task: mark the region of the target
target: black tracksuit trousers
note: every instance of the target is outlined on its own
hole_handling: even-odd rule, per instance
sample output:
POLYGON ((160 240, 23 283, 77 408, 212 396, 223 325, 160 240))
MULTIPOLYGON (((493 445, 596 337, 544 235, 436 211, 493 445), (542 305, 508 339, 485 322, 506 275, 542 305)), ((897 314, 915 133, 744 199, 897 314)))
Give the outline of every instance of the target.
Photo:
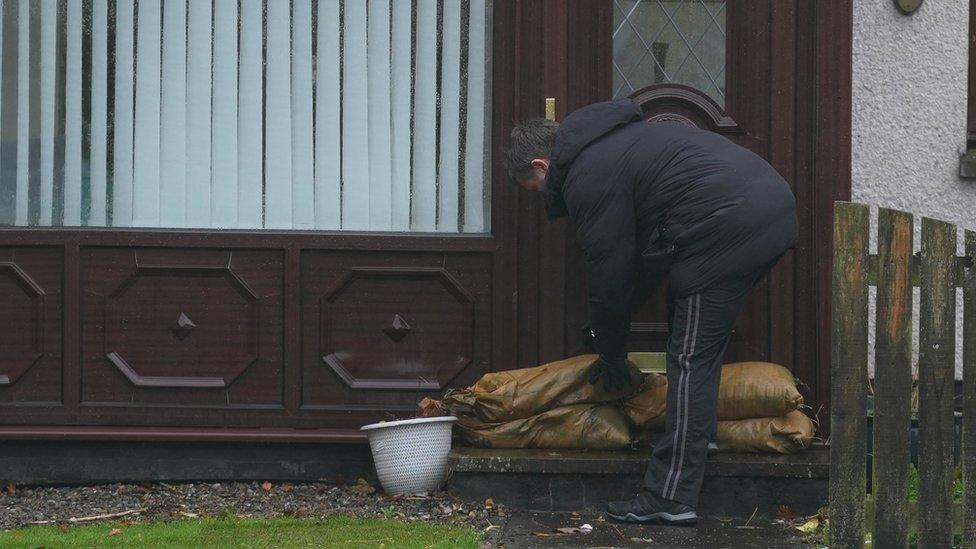
POLYGON ((652 458, 645 475, 644 486, 664 498, 696 507, 703 480, 708 442, 714 439, 717 427, 716 406, 723 356, 738 314, 750 291, 768 270, 768 265, 752 275, 719 283, 691 296, 668 296, 670 333, 667 345, 667 371, 668 381, 666 429, 654 448, 652 458))

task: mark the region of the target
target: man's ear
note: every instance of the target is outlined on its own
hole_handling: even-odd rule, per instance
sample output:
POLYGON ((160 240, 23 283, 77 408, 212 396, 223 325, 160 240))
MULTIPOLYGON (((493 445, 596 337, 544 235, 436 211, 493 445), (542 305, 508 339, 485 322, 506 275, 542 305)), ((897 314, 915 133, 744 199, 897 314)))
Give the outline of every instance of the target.
POLYGON ((536 158, 531 161, 531 166, 534 168, 539 169, 544 171, 548 170, 550 164, 550 160, 547 158, 536 158))

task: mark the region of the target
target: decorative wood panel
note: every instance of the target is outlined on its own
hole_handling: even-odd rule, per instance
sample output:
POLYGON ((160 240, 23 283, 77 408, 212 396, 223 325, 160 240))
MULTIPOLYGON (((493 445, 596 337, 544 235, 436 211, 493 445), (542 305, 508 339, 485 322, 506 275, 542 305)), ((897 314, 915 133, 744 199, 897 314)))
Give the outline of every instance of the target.
POLYGON ((0 405, 31 402, 60 403, 62 382, 61 345, 61 290, 62 256, 59 250, 51 248, 9 248, 0 248, 0 405))
POLYGON ((412 409, 424 395, 439 395, 445 387, 468 384, 488 368, 490 341, 490 256, 485 254, 330 254, 307 252, 303 258, 303 408, 307 410, 357 406, 402 413, 412 409))
POLYGON ((85 249, 81 254, 84 300, 82 400, 86 402, 223 406, 280 404, 282 387, 282 255, 274 251, 257 251, 136 249, 85 249))

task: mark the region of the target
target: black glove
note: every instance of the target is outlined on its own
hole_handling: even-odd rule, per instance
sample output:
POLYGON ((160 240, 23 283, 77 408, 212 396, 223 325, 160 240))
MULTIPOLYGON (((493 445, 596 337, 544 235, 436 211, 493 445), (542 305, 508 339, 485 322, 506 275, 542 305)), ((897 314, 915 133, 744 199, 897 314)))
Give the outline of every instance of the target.
POLYGON ((602 382, 604 390, 610 393, 618 392, 626 388, 630 387, 632 382, 630 372, 626 362, 623 358, 619 359, 606 359, 601 356, 589 366, 589 381, 592 385, 596 385, 602 382))

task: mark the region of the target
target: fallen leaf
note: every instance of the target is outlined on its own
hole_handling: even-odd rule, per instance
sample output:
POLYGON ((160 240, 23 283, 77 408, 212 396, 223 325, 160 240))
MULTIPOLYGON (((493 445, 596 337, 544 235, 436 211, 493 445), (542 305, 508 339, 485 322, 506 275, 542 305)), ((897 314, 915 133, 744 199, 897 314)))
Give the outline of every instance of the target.
POLYGON ((353 492, 360 495, 367 495, 372 494, 377 490, 372 486, 363 478, 359 478, 354 485, 349 488, 353 492))
POLYGON ((8 494, 13 495, 16 491, 16 487, 13 483, 9 483, 5 486, 5 490, 8 494))
POLYGON ((471 519, 475 519, 477 515, 477 513, 473 510, 471 510, 468 514, 468 518, 471 519))
POLYGON ((180 515, 187 518, 197 518, 199 515, 196 513, 188 512, 184 511, 180 511, 179 514, 180 515))
POLYGON ((575 520, 579 520, 582 518, 581 517, 580 513, 576 512, 571 512, 570 515, 570 519, 575 520))
POLYGON ((129 519, 124 519, 120 521, 120 524, 127 527, 132 525, 133 523, 133 521, 129 519))
POLYGON ((540 532, 533 532, 532 534, 533 536, 542 537, 551 537, 555 534, 540 532))
POLYGON ((122 534, 122 530, 117 528, 114 528, 109 531, 108 536, 117 536, 122 534))
POLYGON ((270 491, 273 487, 272 483, 268 481, 264 481, 260 486, 264 491, 270 491))
POLYGON ((495 504, 492 498, 487 498, 484 503, 485 507, 489 509, 493 508, 495 504))
POLYGON ((820 524, 820 518, 814 517, 796 528, 800 532, 809 534, 815 532, 818 528, 820 524))
POLYGON ((59 523, 58 526, 59 531, 63 533, 68 531, 69 529, 68 525, 67 525, 63 523, 59 523))
POLYGON ((775 516, 776 520, 788 522, 794 520, 796 517, 795 513, 791 507, 787 505, 780 505, 777 509, 775 516))
POLYGON ((651 543, 654 541, 650 538, 631 537, 629 541, 636 543, 651 543))
POLYGON ((574 527, 563 527, 559 528, 556 528, 555 531, 562 534, 576 534, 585 533, 582 528, 574 527))

